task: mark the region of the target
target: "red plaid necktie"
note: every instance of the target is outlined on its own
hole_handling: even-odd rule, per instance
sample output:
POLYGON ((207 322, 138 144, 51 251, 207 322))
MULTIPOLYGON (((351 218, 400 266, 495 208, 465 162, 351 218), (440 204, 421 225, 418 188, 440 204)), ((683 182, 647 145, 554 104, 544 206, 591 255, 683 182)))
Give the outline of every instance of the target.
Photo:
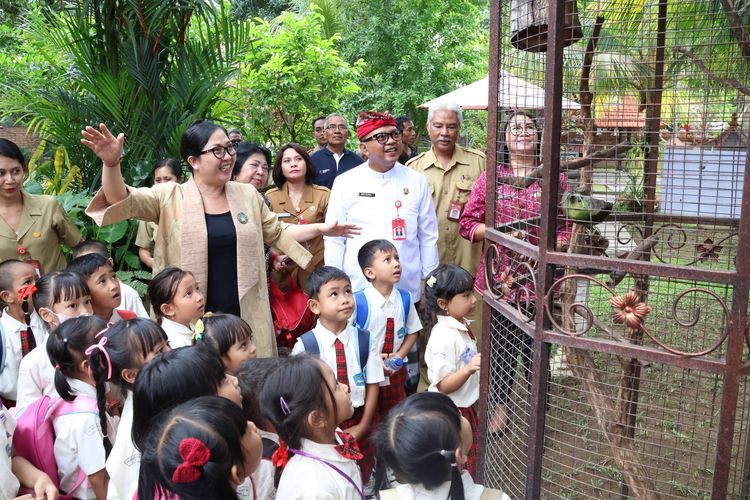
POLYGON ((20 333, 22 356, 23 358, 36 347, 35 339, 32 333, 28 327, 20 333))
POLYGON ((468 335, 470 339, 475 341, 476 339, 468 323, 465 323, 468 335))
POLYGON ((382 350, 382 353, 387 354, 392 354, 394 347, 394 317, 388 317, 386 323, 385 338, 382 350))
POLYGON ((337 338, 334 343, 337 370, 336 371, 337 378, 339 382, 344 384, 349 385, 348 373, 347 368, 347 362, 343 343, 337 338))
POLYGON ((343 444, 336 445, 334 448, 339 454, 345 458, 356 461, 362 460, 364 456, 360 449, 356 440, 351 434, 341 431, 336 431, 343 444))

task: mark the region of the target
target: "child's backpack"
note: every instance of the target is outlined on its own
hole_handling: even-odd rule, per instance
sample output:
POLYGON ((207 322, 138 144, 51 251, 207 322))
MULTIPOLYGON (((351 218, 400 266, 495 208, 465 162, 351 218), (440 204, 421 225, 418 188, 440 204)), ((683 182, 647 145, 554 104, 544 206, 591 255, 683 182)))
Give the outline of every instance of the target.
MULTIPOLYGON (((361 328, 357 328, 359 351, 360 368, 364 372, 367 363, 369 359, 370 337, 370 332, 361 328)), ((316 355, 320 355, 320 347, 313 331, 311 330, 299 337, 299 339, 303 344, 307 353, 316 355)))
MULTIPOLYGON (((46 395, 41 397, 23 409, 17 409, 15 416, 16 426, 13 437, 13 447, 17 455, 25 458, 35 467, 48 475, 58 490, 60 485, 58 469, 54 455, 54 446, 55 438, 53 424, 53 420, 60 416, 69 414, 90 412, 98 416, 98 408, 95 398, 79 395, 72 401, 66 401, 59 397, 50 398, 46 395)), ((88 479, 86 473, 79 469, 75 484, 70 490, 70 494, 74 492, 88 479)), ((64 500, 73 499, 72 495, 60 494, 59 499, 64 500)), ((35 493, 32 489, 22 490, 18 494, 35 493)))
MULTIPOLYGON (((367 330, 369 325, 370 316, 369 311, 369 305, 364 291, 361 290, 354 293, 355 303, 356 307, 355 312, 355 324, 360 328, 367 330)), ((404 325, 406 325, 411 304, 411 297, 409 292, 403 289, 397 288, 396 289, 399 293, 403 310, 403 317, 404 325)))

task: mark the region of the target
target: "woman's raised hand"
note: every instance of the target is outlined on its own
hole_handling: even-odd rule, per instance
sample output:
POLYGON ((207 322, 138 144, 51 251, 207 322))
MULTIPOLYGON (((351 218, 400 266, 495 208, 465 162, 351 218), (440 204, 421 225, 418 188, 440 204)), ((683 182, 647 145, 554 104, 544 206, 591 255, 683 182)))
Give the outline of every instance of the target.
POLYGON ((99 123, 99 130, 87 125, 81 133, 83 137, 81 141, 84 145, 91 149, 102 161, 105 167, 113 167, 119 164, 123 154, 125 134, 121 133, 115 137, 109 130, 104 123, 99 123))
POLYGON ((345 237, 350 238, 361 233, 361 226, 350 223, 340 223, 337 221, 326 222, 321 224, 321 231, 323 235, 331 237, 345 237))

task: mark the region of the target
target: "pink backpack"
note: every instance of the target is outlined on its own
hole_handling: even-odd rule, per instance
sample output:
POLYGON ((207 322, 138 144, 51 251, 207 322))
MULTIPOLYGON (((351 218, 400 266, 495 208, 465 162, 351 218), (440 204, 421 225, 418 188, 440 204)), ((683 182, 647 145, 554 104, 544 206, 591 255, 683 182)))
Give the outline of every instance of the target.
MULTIPOLYGON (((13 437, 13 447, 17 455, 24 457, 34 466, 48 475, 58 489, 60 485, 58 469, 54 455, 54 446, 55 438, 53 424, 53 420, 60 416, 75 413, 90 412, 98 416, 98 407, 95 399, 87 396, 78 395, 73 401, 66 401, 59 397, 50 398, 46 394, 23 409, 16 409, 16 426, 13 437)), ((68 493, 72 493, 87 480, 87 476, 83 470, 79 469, 75 484, 68 493)), ((71 494, 66 495, 60 492, 59 500, 68 500, 73 498, 71 494)), ((30 489, 22 488, 18 495, 35 492, 30 489)))

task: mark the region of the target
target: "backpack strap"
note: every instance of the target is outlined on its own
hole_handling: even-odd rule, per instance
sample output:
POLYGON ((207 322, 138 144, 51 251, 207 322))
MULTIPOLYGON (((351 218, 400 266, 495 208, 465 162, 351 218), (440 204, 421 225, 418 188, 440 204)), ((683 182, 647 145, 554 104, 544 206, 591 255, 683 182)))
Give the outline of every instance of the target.
POLYGON ((312 354, 320 355, 320 350, 317 339, 314 334, 312 330, 311 330, 298 337, 302 342, 306 352, 312 354))
POLYGON ((365 372, 365 368, 367 364, 369 358, 370 342, 370 332, 361 328, 357 328, 358 339, 360 367, 363 373, 365 372))
POLYGON ((356 309, 355 323, 358 328, 366 329, 369 323, 369 305, 363 289, 354 293, 356 309))
POLYGON ((411 296, 408 291, 403 289, 397 288, 400 295, 403 309, 403 316, 404 326, 406 328, 408 315, 410 310, 411 302, 411 296))

